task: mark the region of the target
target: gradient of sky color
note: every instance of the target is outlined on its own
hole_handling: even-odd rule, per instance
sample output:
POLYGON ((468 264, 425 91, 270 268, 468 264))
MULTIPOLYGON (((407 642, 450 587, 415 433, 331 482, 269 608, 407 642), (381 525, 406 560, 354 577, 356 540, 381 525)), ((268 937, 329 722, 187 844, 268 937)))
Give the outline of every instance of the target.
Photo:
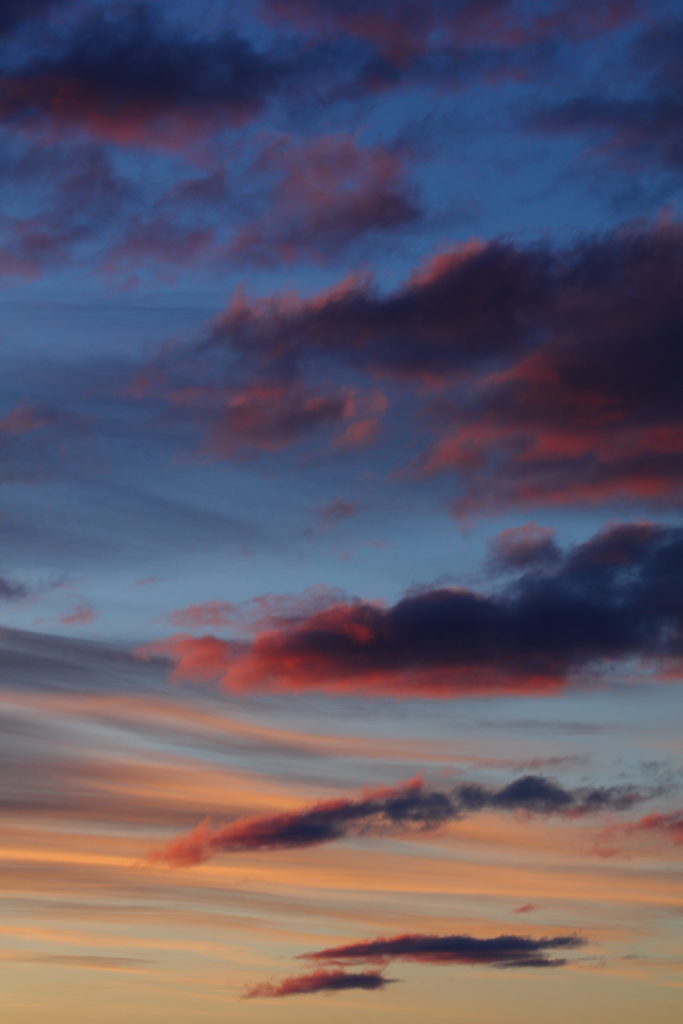
POLYGON ((0 9, 0 614, 0 906, 0 970, 6 1024, 239 1022, 459 1021, 463 1024, 575 1024, 575 1020, 675 1023, 683 1010, 683 759, 683 521, 683 19, 675 0, 259 0, 253 4, 208 0, 3 0, 0 9))

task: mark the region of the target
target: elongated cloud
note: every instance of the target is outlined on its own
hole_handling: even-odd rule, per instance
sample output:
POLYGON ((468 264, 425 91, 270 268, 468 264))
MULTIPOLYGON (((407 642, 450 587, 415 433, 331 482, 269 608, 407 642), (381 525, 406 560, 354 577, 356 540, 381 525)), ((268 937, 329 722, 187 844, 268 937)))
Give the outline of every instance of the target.
POLYGON ((596 852, 602 856, 612 856, 619 853, 623 842, 630 837, 640 837, 647 842, 648 838, 656 839, 658 846, 662 842, 677 845, 683 844, 683 809, 675 809, 670 811, 654 811, 633 822, 608 824, 598 835, 595 847, 596 852))
POLYGON ((637 13, 638 0, 614 0, 598 5, 585 0, 553 0, 522 11, 517 0, 427 0, 418 4, 408 0, 264 0, 265 11, 276 21, 282 20, 311 35, 334 39, 345 36, 367 46, 367 67, 361 81, 366 89, 386 89, 399 84, 433 82, 453 88, 474 76, 515 71, 518 76, 526 76, 547 51, 568 37, 576 39, 614 30, 637 13))
POLYGON ((308 974, 287 978, 278 983, 267 982, 259 984, 247 989, 243 998, 247 999, 260 998, 277 998, 285 996, 325 992, 330 993, 353 989, 370 990, 379 990, 392 983, 395 979, 387 979, 378 971, 350 973, 339 970, 319 970, 308 974))
POLYGON ((166 655, 175 662, 174 677, 200 681, 219 680, 227 689, 238 691, 263 689, 449 698, 497 693, 546 695, 560 692, 579 673, 605 669, 629 658, 673 676, 683 654, 683 532, 681 528, 643 523, 611 526, 535 571, 523 572, 501 590, 490 594, 464 589, 442 588, 411 592, 389 608, 360 600, 338 604, 257 634, 251 642, 179 635, 143 648, 140 656, 166 655))
POLYGON ((466 935, 435 935, 407 934, 330 948, 302 955, 306 959, 331 962, 358 961, 385 962, 396 959, 433 964, 491 965, 500 968, 541 967, 557 967, 566 964, 566 959, 551 958, 546 955, 549 951, 578 949, 586 942, 576 935, 549 937, 537 939, 515 935, 503 935, 485 940, 466 935))
MULTIPOLYGON (((567 959, 548 955, 557 950, 573 950, 584 946, 586 941, 576 935, 545 937, 537 939, 518 935, 504 935, 483 939, 461 934, 446 935, 403 934, 395 936, 333 947, 300 955, 299 959, 318 961, 342 967, 347 963, 369 962, 384 966, 394 959, 432 965, 455 965, 490 966, 501 969, 561 967, 567 965, 567 959)), ((245 998, 277 997, 323 991, 337 991, 350 988, 379 989, 396 979, 387 979, 378 971, 369 971, 356 974, 346 973, 342 970, 320 970, 309 974, 287 978, 279 983, 268 982, 254 986, 245 992, 245 998)))
POLYGON ((637 832, 650 832, 659 833, 671 839, 674 843, 679 844, 683 843, 683 810, 677 810, 669 813, 654 812, 641 818, 636 822, 625 826, 625 831, 630 833, 637 832))
POLYGON ((553 780, 542 776, 525 775, 498 790, 474 783, 459 785, 445 792, 427 788, 419 777, 397 787, 367 791, 357 799, 340 799, 318 802, 302 810, 242 819, 216 829, 205 823, 150 855, 150 861, 176 867, 196 864, 222 853, 309 847, 335 841, 350 835, 381 833, 387 830, 427 830, 481 811, 524 811, 534 814, 575 816, 629 808, 651 795, 626 786, 565 789, 553 780))
POLYGON ((305 442, 322 432, 336 431, 332 440, 341 448, 362 448, 373 441, 387 404, 380 392, 364 394, 345 388, 312 389, 295 385, 253 384, 243 389, 227 389, 203 386, 174 389, 167 397, 177 411, 181 411, 188 419, 208 429, 201 445, 202 455, 214 458, 230 458, 243 459, 266 453, 276 453, 305 442))
POLYGON ((204 119, 219 118, 237 125, 257 115, 280 88, 306 65, 305 54, 297 62, 290 56, 258 51, 249 41, 229 30, 209 36, 188 34, 172 23, 154 16, 152 9, 141 4, 111 11, 91 10, 66 37, 54 38, 50 50, 0 71, 0 114, 28 127, 55 124, 63 128, 84 129, 95 136, 114 141, 147 145, 160 140, 177 148, 186 134, 204 119))

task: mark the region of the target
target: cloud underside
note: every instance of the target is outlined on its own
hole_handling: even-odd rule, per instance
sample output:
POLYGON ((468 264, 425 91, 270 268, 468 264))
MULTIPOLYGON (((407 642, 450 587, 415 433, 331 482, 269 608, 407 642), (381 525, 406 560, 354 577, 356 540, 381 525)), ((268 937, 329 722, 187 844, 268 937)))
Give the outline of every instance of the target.
POLYGON ((672 677, 683 653, 680 614, 683 572, 683 531, 677 527, 641 523, 614 525, 559 555, 551 546, 539 563, 537 547, 531 546, 533 564, 496 592, 484 593, 460 588, 416 589, 390 607, 358 600, 338 603, 257 633, 253 640, 235 641, 209 635, 198 637, 181 634, 139 650, 141 657, 168 656, 175 664, 173 676, 198 682, 218 680, 228 689, 242 691, 265 689, 447 698, 497 694, 542 696, 556 694, 582 675, 594 676, 624 664, 641 678, 672 677))

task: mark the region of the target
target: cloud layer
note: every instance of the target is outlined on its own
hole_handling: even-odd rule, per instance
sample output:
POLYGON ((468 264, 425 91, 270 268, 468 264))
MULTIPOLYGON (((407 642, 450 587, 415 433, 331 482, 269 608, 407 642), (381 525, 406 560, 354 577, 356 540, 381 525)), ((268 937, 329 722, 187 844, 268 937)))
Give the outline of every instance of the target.
POLYGON ((167 656, 175 662, 174 677, 200 682, 219 680, 229 690, 267 689, 449 698, 497 693, 546 695, 559 692, 581 673, 604 671, 631 658, 666 675, 683 655, 680 609, 683 599, 683 529, 645 523, 610 526, 557 558, 553 550, 548 564, 520 574, 497 593, 482 593, 461 588, 416 589, 390 607, 360 601, 340 603, 256 635, 252 642, 180 635, 149 645, 138 652, 142 657, 167 656))
POLYGON ((624 810, 648 798, 653 794, 627 786, 590 787, 568 790, 550 778, 527 774, 498 789, 474 783, 459 785, 447 791, 433 790, 417 778, 396 787, 366 791, 360 798, 321 801, 301 810, 238 820, 220 828, 213 828, 206 822, 150 855, 151 862, 183 867, 201 863, 220 853, 311 847, 359 834, 379 834, 387 830, 427 830, 481 811, 523 811, 538 815, 560 814, 575 817, 593 813, 624 810))

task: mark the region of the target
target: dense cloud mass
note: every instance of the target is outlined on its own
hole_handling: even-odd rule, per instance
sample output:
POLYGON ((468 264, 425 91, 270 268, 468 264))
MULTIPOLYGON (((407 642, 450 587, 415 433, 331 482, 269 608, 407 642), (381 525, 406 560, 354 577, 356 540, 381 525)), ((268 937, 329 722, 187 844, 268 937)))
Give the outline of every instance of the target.
POLYGON ((493 938, 481 939, 466 935, 431 935, 407 934, 330 948, 307 954, 303 958, 328 962, 361 961, 383 962, 398 959, 433 964, 449 964, 490 965, 501 968, 536 967, 553 967, 566 965, 567 960, 546 956, 547 952, 559 949, 568 950, 582 947, 586 943, 580 937, 572 935, 535 939, 514 935, 501 935, 493 938))
POLYGON ((236 360, 266 380, 290 379, 306 367, 339 365, 405 384, 440 383, 441 393, 429 405, 437 439, 418 465, 422 474, 456 471, 461 493, 457 507, 460 513, 523 504, 566 504, 573 500, 599 502, 629 499, 653 504, 678 502, 683 478, 683 416, 677 382, 683 370, 679 337, 683 322, 683 234, 678 224, 638 227, 581 242, 564 250, 542 245, 523 247, 502 241, 476 242, 440 254, 393 292, 380 292, 370 279, 352 280, 306 301, 287 296, 249 301, 241 294, 216 324, 194 357, 195 368, 230 374, 236 360))
POLYGON ((278 983, 267 982, 250 987, 243 997, 247 999, 260 998, 277 998, 285 996, 325 992, 336 992, 354 989, 372 991, 381 989, 392 983, 393 979, 387 979, 379 972, 373 971, 350 973, 339 970, 318 970, 305 975, 287 978, 278 983))
POLYGON ((381 833, 387 830, 427 830, 481 811, 523 811, 538 815, 560 815, 574 816, 626 809, 649 798, 652 794, 629 786, 591 787, 567 790, 551 779, 535 775, 525 775, 498 789, 474 783, 459 785, 445 792, 427 788, 419 777, 397 787, 368 791, 358 799, 339 799, 319 802, 303 810, 243 819, 216 829, 205 823, 150 855, 150 861, 176 867, 193 865, 207 860, 216 854, 307 847, 335 841, 350 835, 381 833))
POLYGON ((181 635, 143 648, 141 656, 168 655, 175 663, 174 676, 199 681, 219 679, 227 689, 244 690, 264 688, 447 698, 498 693, 543 695, 559 692, 578 673, 604 669, 627 659, 636 659, 666 674, 683 653, 680 612, 683 605, 683 529, 646 523, 610 526, 538 570, 523 572, 498 592, 487 594, 460 588, 438 588, 412 592, 390 607, 359 601, 339 604, 257 635, 250 643, 181 635))
POLYGON ((178 27, 155 16, 147 5, 137 5, 118 11, 90 11, 64 39, 56 39, 48 52, 35 54, 18 67, 9 67, 0 73, 0 114, 20 125, 40 127, 52 123, 86 130, 91 135, 123 143, 164 141, 177 147, 182 144, 184 131, 187 135, 219 116, 239 125, 257 115, 272 96, 305 65, 305 58, 258 52, 249 42, 230 29, 215 35, 188 35, 178 27))

